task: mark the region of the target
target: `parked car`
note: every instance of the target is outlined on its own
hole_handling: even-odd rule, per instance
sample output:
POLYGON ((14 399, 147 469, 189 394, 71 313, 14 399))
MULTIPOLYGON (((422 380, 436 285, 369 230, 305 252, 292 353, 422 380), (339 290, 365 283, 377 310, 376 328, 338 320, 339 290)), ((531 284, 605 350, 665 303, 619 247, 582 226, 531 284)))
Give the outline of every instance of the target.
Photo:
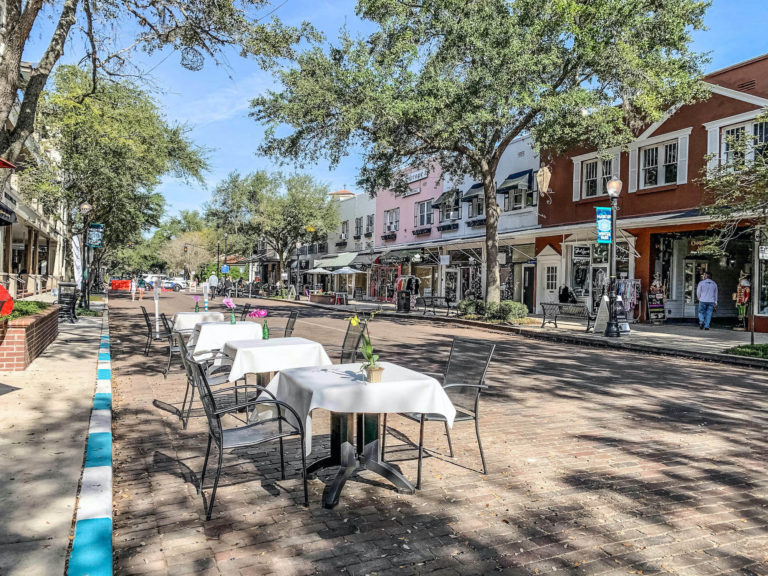
POLYGON ((163 280, 162 287, 166 289, 171 289, 177 292, 181 290, 186 289, 188 285, 187 281, 181 277, 175 277, 171 278, 167 278, 163 280))
POLYGON ((159 282, 161 287, 163 285, 162 283, 168 278, 161 274, 145 274, 143 277, 145 281, 147 291, 148 290, 154 290, 155 283, 159 282))

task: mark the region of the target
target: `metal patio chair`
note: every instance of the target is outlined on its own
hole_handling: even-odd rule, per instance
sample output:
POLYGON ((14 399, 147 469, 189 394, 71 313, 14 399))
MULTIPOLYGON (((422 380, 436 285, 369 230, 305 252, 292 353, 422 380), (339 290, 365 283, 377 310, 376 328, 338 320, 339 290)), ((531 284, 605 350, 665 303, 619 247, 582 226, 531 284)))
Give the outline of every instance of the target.
MULTIPOLYGON (((180 352, 187 380, 187 386, 179 415, 183 424, 183 429, 187 428, 197 386, 195 374, 198 364, 206 370, 209 386, 217 386, 229 383, 228 376, 224 371, 228 369, 227 363, 216 364, 217 360, 228 358, 224 353, 216 350, 205 351, 196 357, 193 351, 189 350, 183 338, 179 338, 180 352)), ((238 397, 235 393, 235 402, 238 397)))
POLYGON ((283 438, 298 437, 300 441, 299 451, 301 456, 304 496, 304 505, 308 507, 308 495, 306 465, 304 423, 295 410, 287 403, 277 400, 274 395, 265 388, 250 384, 237 388, 247 393, 244 401, 227 407, 220 407, 219 402, 220 394, 235 390, 227 388, 212 393, 204 368, 198 365, 195 373, 209 427, 208 443, 198 491, 203 492, 204 481, 212 444, 215 442, 218 449, 218 465, 209 503, 206 512, 206 519, 210 521, 223 463, 223 451, 251 447, 276 440, 279 441, 281 472, 281 479, 285 479, 285 466, 283 438), (243 410, 251 414, 258 406, 271 407, 274 411, 269 415, 263 415, 256 421, 232 427, 225 426, 222 416, 237 414, 243 410), (248 396, 248 389, 261 394, 253 399, 248 396), (291 420, 286 417, 290 412, 291 420))
POLYGON ((247 303, 242 306, 242 308, 239 319, 241 321, 245 321, 247 320, 247 316, 251 309, 251 303, 247 303))
POLYGON ((164 313, 159 314, 163 327, 163 331, 167 336, 169 350, 168 363, 164 374, 164 378, 167 378, 168 372, 169 374, 172 358, 174 353, 181 355, 181 349, 178 342, 183 339, 181 334, 174 332, 171 324, 164 313))
POLYGON ((299 311, 291 311, 285 327, 283 337, 289 337, 292 335, 295 325, 297 319, 299 315, 299 311))
POLYGON ((332 345, 323 346, 327 349, 338 351, 340 364, 355 363, 357 358, 357 355, 364 331, 366 330, 367 322, 366 320, 361 319, 358 325, 354 326, 349 322, 341 347, 332 345))
MULTIPOLYGON (((495 343, 459 338, 454 338, 446 368, 444 373, 426 373, 442 379, 443 388, 456 409, 455 422, 474 421, 476 435, 482 463, 482 474, 488 474, 479 429, 479 404, 481 392, 488 387, 484 382, 486 373, 495 349, 495 343)), ((420 424, 418 451, 418 467, 416 488, 421 488, 424 428, 425 422, 432 421, 444 422, 450 456, 453 457, 453 451, 448 423, 443 415, 435 414, 401 413, 400 415, 420 424)), ((382 460, 384 459, 387 417, 384 413, 381 443, 382 460)))
POLYGON ((151 320, 144 306, 140 306, 145 322, 147 329, 147 338, 144 350, 144 355, 149 357, 149 353, 152 343, 156 341, 167 341, 170 333, 166 333, 165 329, 155 330, 151 320))

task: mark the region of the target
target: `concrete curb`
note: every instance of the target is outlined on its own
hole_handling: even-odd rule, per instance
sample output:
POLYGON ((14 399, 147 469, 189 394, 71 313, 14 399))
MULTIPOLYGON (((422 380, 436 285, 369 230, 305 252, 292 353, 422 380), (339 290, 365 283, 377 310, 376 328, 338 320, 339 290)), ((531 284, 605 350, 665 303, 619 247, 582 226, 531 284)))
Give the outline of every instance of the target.
POLYGON ((98 351, 97 377, 79 497, 76 515, 74 540, 68 563, 67 576, 109 576, 113 573, 112 546, 112 484, 113 480, 112 459, 112 395, 110 343, 108 309, 106 297, 102 320, 102 330, 98 351))
MULTIPOLYGON (((405 318, 419 321, 440 322, 474 327, 492 331, 516 334, 528 338, 573 344, 596 348, 605 348, 705 361, 768 370, 768 360, 720 353, 706 352, 669 348, 628 341, 627 339, 597 339, 566 332, 542 332, 516 326, 491 324, 483 322, 452 317, 432 316, 402 314, 389 311, 377 312, 377 316, 393 318, 405 318)), ((336 306, 291 300, 280 300, 261 298, 270 302, 282 302, 304 306, 324 309, 341 314, 351 314, 355 311, 341 309, 336 306)))

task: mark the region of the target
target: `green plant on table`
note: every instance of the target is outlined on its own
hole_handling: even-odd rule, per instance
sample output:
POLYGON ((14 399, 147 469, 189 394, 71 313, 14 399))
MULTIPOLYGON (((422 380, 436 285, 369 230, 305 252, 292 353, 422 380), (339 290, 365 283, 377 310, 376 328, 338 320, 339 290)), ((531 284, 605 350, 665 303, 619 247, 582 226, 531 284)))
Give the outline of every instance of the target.
MULTIPOLYGON (((365 329, 362 333, 361 351, 366 361, 363 365, 363 368, 368 367, 376 367, 379 356, 374 353, 369 333, 368 334, 367 325, 365 329)), ((361 321, 357 315, 356 315, 349 319, 349 321, 352 326, 359 326, 361 321)), ((371 313, 371 319, 372 319, 375 313, 371 313)))

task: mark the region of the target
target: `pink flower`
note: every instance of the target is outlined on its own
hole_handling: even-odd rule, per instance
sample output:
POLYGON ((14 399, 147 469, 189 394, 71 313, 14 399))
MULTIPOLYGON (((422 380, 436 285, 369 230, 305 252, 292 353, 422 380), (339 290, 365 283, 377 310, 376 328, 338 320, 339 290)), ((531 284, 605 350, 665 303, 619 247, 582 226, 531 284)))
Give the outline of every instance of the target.
POLYGON ((195 295, 197 296, 194 296, 194 300, 196 303, 199 302, 199 298, 200 300, 199 296, 195 295))
POLYGON ((248 317, 253 318, 263 318, 267 316, 268 312, 266 309, 257 309, 259 308, 252 310, 248 315, 248 317))
POLYGON ((225 306, 230 309, 234 309, 235 305, 231 298, 224 298, 222 301, 225 306))

